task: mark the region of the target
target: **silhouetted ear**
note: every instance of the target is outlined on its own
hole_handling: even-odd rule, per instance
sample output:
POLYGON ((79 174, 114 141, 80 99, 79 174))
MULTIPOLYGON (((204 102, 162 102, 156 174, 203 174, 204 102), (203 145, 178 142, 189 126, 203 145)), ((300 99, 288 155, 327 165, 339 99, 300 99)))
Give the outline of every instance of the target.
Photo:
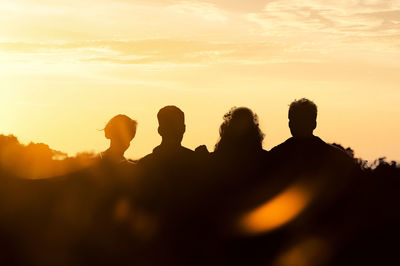
POLYGON ((316 129, 317 123, 315 120, 313 123, 313 130, 316 129))
POLYGON ((158 128, 158 132, 160 136, 164 135, 162 134, 162 130, 160 126, 158 128))
POLYGON ((183 132, 181 133, 185 133, 186 129, 186 125, 184 124, 183 128, 183 132))
POLYGON ((290 119, 288 123, 289 128, 292 128, 292 121, 290 119))

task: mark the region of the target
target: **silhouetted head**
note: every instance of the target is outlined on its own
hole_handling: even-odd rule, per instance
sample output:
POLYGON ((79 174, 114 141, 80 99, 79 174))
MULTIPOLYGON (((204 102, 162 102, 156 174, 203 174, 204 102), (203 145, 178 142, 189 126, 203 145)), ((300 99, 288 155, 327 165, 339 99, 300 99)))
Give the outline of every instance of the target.
POLYGON ((107 124, 104 129, 105 137, 110 140, 111 144, 110 145, 110 149, 112 149, 114 153, 123 153, 129 148, 131 140, 135 137, 136 134, 137 122, 128 117, 129 116, 119 114, 111 119, 107 124))
POLYGON ((174 106, 166 106, 159 110, 157 116, 159 124, 158 131, 162 138, 164 143, 169 143, 180 144, 183 138, 185 131, 185 119, 184 114, 178 107, 174 106))
POLYGON ((258 116, 249 109, 250 108, 242 107, 238 108, 234 107, 229 112, 224 115, 224 120, 220 128, 220 139, 215 148, 216 151, 221 150, 253 151, 257 151, 262 149, 262 144, 264 137, 264 135, 259 127, 258 116))
POLYGON ((288 116, 289 120, 289 126, 292 136, 295 137, 301 138, 313 136, 313 132, 317 124, 316 120, 317 116, 317 107, 315 103, 305 98, 302 98, 291 103, 288 116))

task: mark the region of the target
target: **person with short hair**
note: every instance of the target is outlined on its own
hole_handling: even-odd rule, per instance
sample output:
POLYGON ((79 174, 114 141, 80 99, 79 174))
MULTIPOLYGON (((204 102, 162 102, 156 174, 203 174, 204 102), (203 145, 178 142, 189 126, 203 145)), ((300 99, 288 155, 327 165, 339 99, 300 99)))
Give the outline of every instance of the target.
POLYGON ((143 168, 152 173, 157 172, 162 175, 184 175, 184 172, 188 171, 188 164, 193 163, 195 159, 194 157, 195 152, 181 145, 182 140, 185 132, 186 131, 185 118, 183 111, 177 107, 170 105, 171 106, 166 106, 160 109, 157 115, 159 125, 158 128, 158 132, 162 139, 160 145, 154 148, 152 153, 139 160, 138 165, 143 168))
POLYGON ((315 103, 305 98, 291 102, 289 109, 288 115, 289 121, 289 127, 292 135, 296 138, 309 137, 313 136, 313 132, 317 125, 317 107, 315 103))
POLYGON ((317 125, 317 118, 318 108, 314 102, 305 98, 294 101, 290 104, 288 114, 289 126, 292 137, 281 144, 271 149, 270 154, 276 162, 276 165, 283 165, 282 167, 299 173, 305 170, 311 170, 316 171, 322 168, 335 168, 341 164, 349 167, 352 166, 353 162, 349 155, 338 148, 325 142, 320 138, 314 135, 314 131, 317 125), (287 168, 288 164, 292 167, 287 168))
POLYGON ((189 152, 189 149, 182 147, 181 144, 185 130, 186 132, 185 118, 184 114, 182 110, 175 106, 165 106, 164 108, 160 109, 157 115, 158 123, 159 123, 158 132, 162 138, 162 142, 159 148, 178 148, 187 152, 189 152))
POLYGON ((352 193, 352 190, 357 182, 361 172, 354 159, 343 150, 333 145, 328 144, 314 134, 317 124, 317 107, 314 102, 303 97, 302 99, 293 101, 290 105, 288 114, 289 122, 289 126, 292 137, 281 144, 273 148, 270 152, 270 162, 272 173, 275 177, 274 182, 279 184, 282 188, 300 184, 307 189, 308 197, 311 199, 306 208, 296 220, 306 222, 312 227, 319 228, 324 225, 329 224, 330 220, 337 218, 332 210, 340 211, 339 203, 352 193))
POLYGON ((175 106, 169 105, 160 109, 157 115, 159 125, 158 132, 162 139, 160 145, 154 148, 152 153, 139 160, 138 165, 140 176, 135 197, 135 201, 147 217, 151 217, 154 228, 149 247, 143 250, 143 256, 148 258, 147 263, 153 265, 191 265, 187 263, 188 255, 188 248, 191 244, 188 237, 193 231, 189 224, 195 211, 193 205, 197 199, 195 195, 197 190, 199 167, 196 153, 181 144, 186 129, 185 116, 182 110, 175 106))

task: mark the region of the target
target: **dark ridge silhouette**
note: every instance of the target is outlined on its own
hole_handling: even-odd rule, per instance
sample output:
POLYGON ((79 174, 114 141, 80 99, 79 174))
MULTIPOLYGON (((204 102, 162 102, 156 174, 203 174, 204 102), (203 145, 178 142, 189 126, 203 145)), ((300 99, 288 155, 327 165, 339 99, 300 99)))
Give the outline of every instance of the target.
POLYGON ((51 149, 48 145, 41 143, 34 143, 32 142, 27 145, 22 145, 14 135, 0 135, 0 168, 4 169, 21 178, 27 178, 31 179, 46 178, 69 173, 85 168, 91 165, 95 162, 95 154, 88 152, 78 153, 75 157, 70 157, 65 153, 51 149))
POLYGON ((220 129, 220 138, 211 153, 202 145, 194 151, 181 146, 181 142, 186 130, 184 113, 177 106, 165 106, 157 115, 161 144, 136 163, 123 157, 135 135, 137 122, 124 115, 118 115, 111 119, 104 130, 105 137, 110 140, 110 148, 98 155, 85 153, 70 157, 43 144, 21 145, 15 136, 0 136, 0 265, 51 265, 69 266, 80 265, 250 265, 298 266, 337 265, 398 265, 397 243, 400 237, 398 207, 399 202, 400 166, 381 157, 372 163, 355 157, 352 149, 343 147, 339 144, 328 144, 312 133, 317 125, 317 106, 309 100, 302 99, 292 103, 288 111, 289 125, 292 137, 268 152, 262 149, 264 134, 260 129, 257 114, 245 107, 233 108, 224 116, 220 129))

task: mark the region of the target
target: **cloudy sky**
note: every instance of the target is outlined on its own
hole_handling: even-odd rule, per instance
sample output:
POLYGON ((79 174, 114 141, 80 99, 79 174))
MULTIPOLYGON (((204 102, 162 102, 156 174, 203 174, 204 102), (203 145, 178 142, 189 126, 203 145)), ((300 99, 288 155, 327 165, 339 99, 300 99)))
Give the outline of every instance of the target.
POLYGON ((370 160, 384 155, 391 159, 400 160, 400 88, 400 0, 260 0, 246 1, 224 0, 67 0, 0 0, 0 108, 0 133, 14 133, 24 142, 34 141, 47 143, 52 147, 72 154, 87 150, 100 151, 108 146, 101 131, 108 119, 119 113, 124 113, 139 121, 138 134, 127 156, 137 158, 151 151, 158 143, 156 112, 165 105, 174 104, 182 108, 187 117, 187 132, 183 143, 191 148, 206 143, 211 150, 218 138, 218 128, 224 114, 231 106, 249 106, 260 116, 262 128, 266 134, 265 146, 267 150, 290 136, 287 126, 287 105, 296 98, 308 97, 319 105, 318 129, 316 133, 329 142, 336 142, 354 148, 357 155, 370 160))

